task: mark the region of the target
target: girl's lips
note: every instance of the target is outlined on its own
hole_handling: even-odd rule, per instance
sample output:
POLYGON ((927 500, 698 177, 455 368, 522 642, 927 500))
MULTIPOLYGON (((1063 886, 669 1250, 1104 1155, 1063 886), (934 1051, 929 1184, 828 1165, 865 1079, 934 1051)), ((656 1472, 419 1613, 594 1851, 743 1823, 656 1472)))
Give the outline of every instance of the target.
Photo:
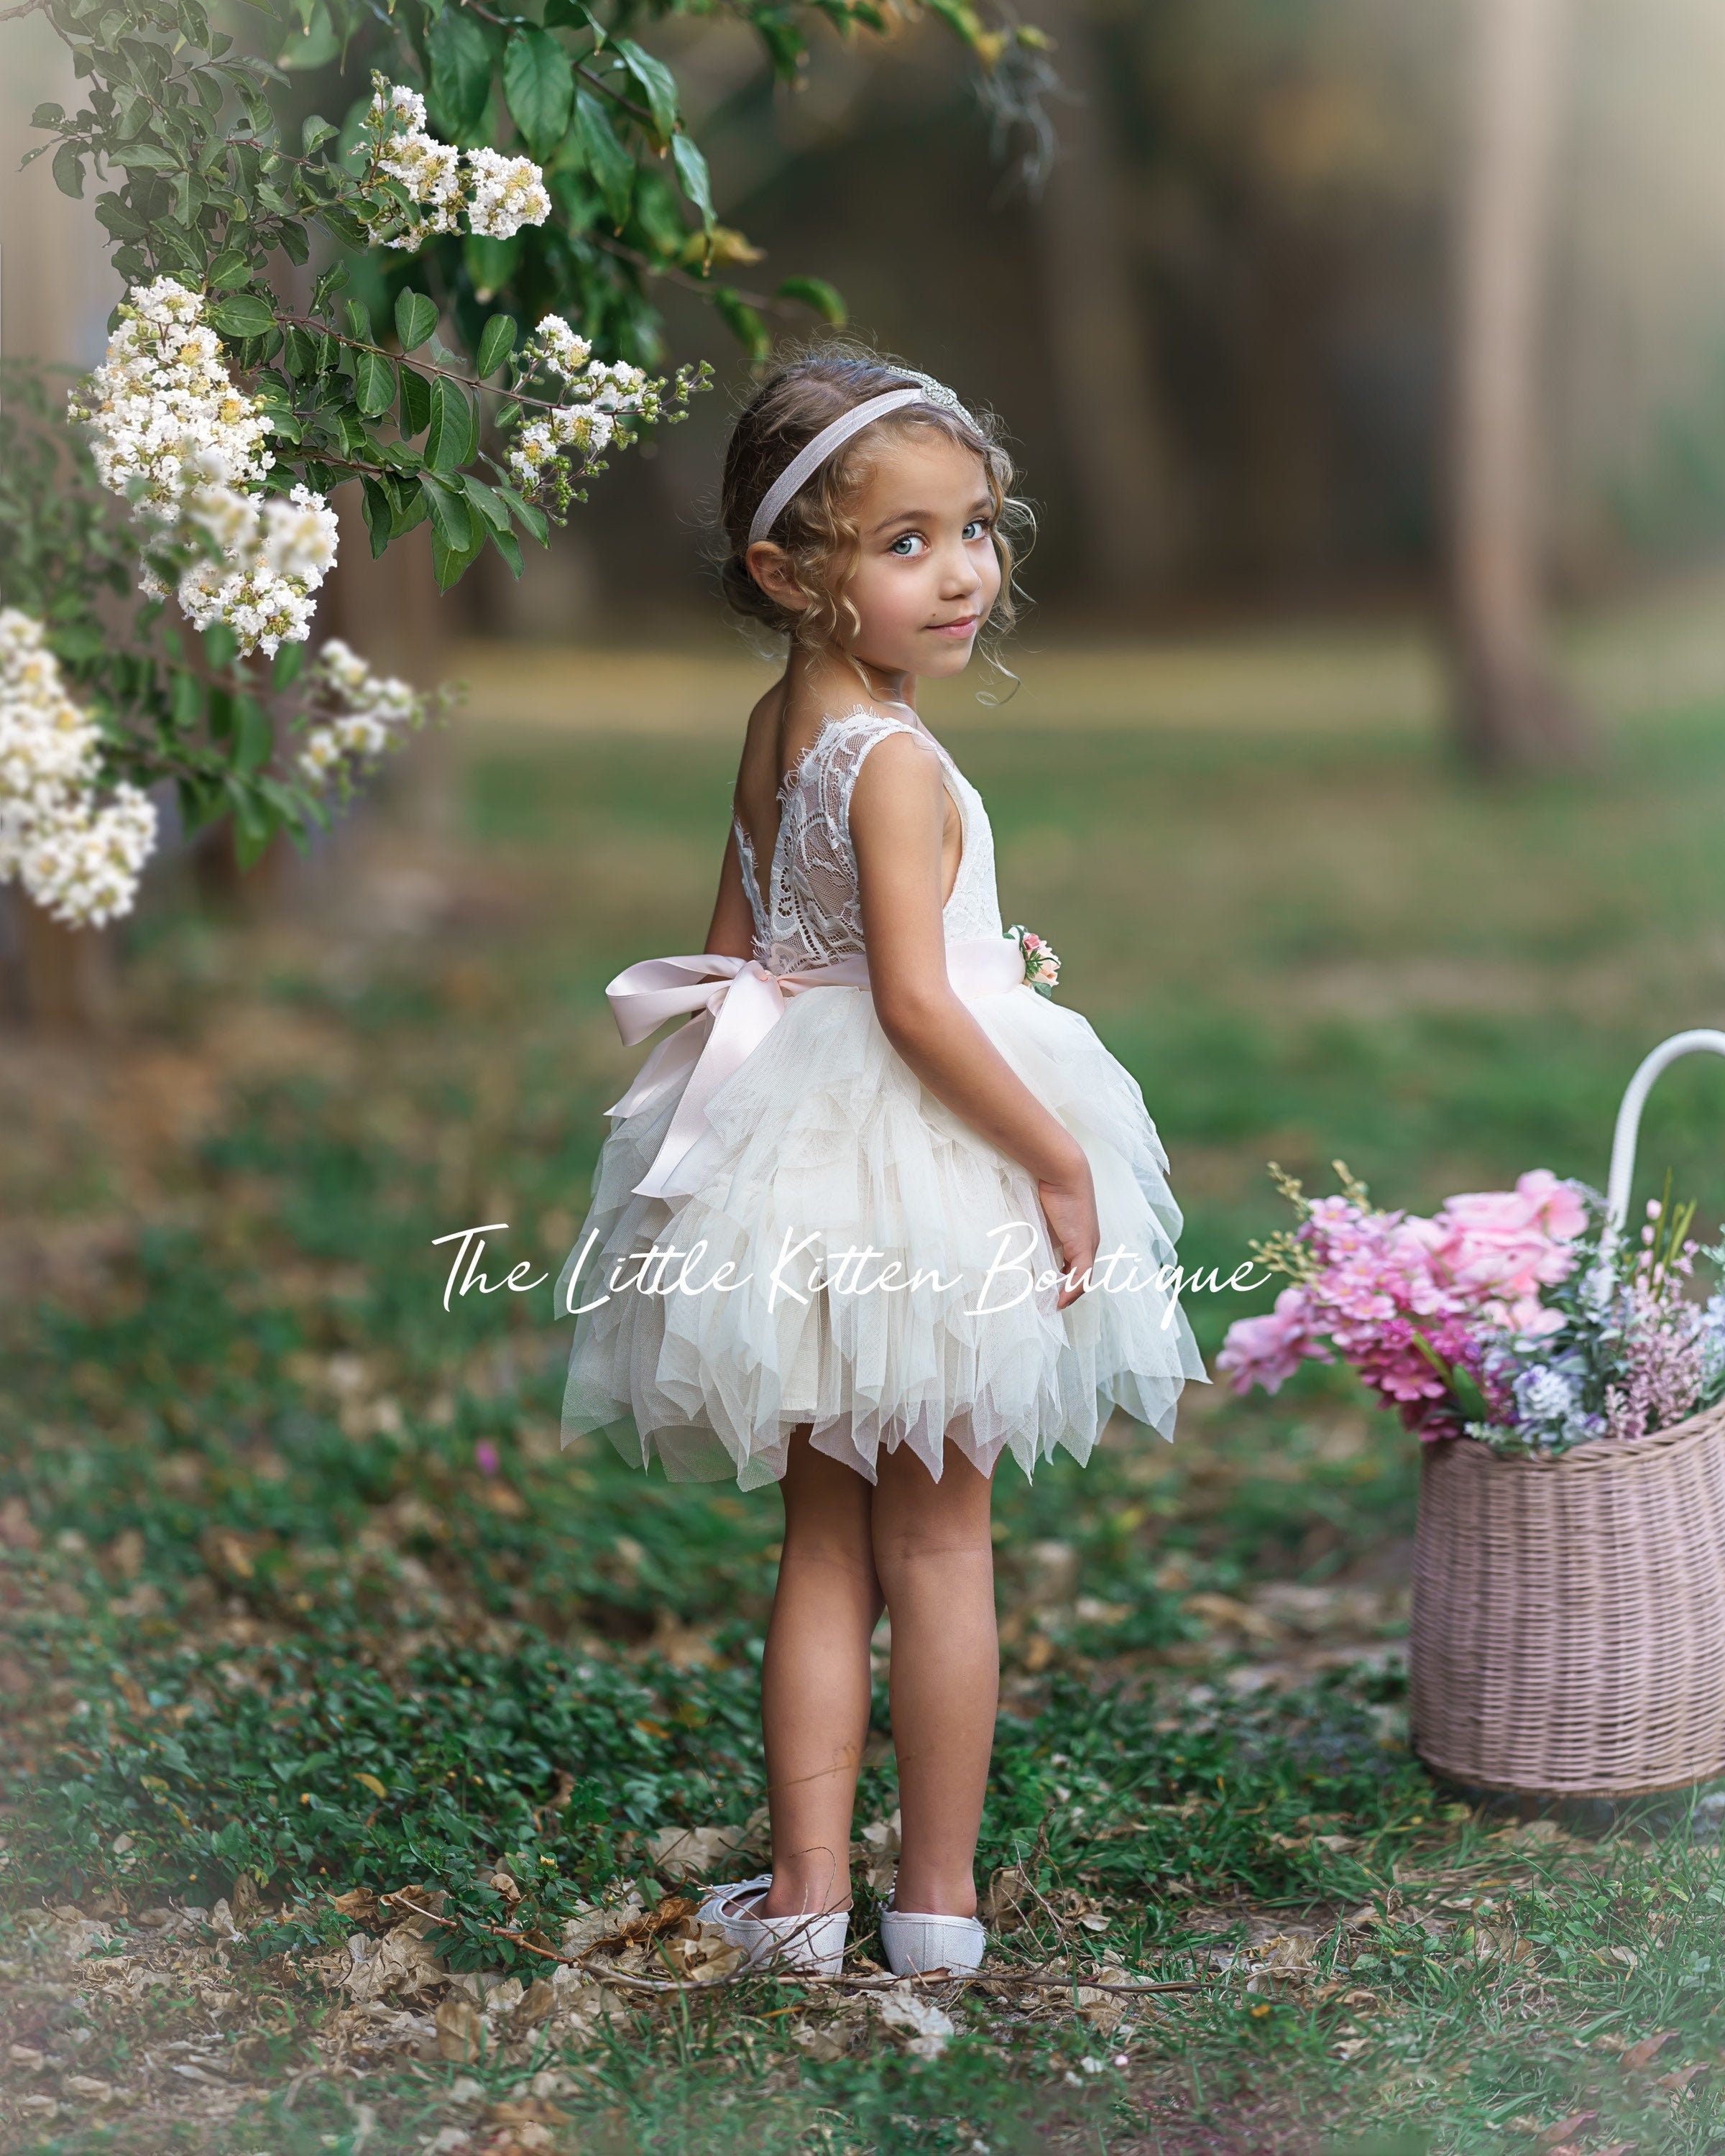
POLYGON ((952 622, 930 625, 931 633, 955 637, 970 634, 977 627, 978 617, 972 615, 952 622))

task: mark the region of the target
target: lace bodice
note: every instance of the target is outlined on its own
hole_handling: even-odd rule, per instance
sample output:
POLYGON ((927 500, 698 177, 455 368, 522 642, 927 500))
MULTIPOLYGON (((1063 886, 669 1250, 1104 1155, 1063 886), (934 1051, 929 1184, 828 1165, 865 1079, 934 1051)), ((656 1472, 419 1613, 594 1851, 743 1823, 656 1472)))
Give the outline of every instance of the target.
POLYGON ((920 723, 865 709, 826 716, 814 740, 786 775, 778 793, 779 823, 766 891, 761 887, 753 845, 740 817, 734 818, 743 880, 755 921, 755 957, 779 973, 862 952, 865 949, 855 860, 849 829, 850 796, 865 758, 876 742, 894 732, 919 732, 937 751, 962 821, 963 850, 957 876, 942 916, 947 942, 1002 934, 992 831, 982 799, 941 743, 920 723))

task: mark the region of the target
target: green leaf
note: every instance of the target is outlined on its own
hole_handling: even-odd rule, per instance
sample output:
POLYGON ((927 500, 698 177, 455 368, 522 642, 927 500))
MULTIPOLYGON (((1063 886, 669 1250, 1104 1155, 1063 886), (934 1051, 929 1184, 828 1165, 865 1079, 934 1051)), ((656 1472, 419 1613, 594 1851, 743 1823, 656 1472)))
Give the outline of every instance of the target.
POLYGON ((252 696, 240 696, 235 700, 236 749, 235 767, 248 775, 265 767, 273 752, 274 739, 270 718, 262 706, 252 696))
POLYGON ((495 489, 501 498, 506 502, 517 521, 542 545, 547 544, 550 526, 545 513, 537 506, 529 502, 512 487, 504 485, 495 489))
POLYGON ((446 548, 457 552, 465 552, 472 544, 472 518, 465 495, 444 480, 428 473, 420 483, 435 536, 446 548))
POLYGON ((718 314, 753 359, 765 358, 771 348, 771 336, 760 315, 731 287, 720 287, 714 293, 714 305, 718 314))
POLYGON ((671 146, 674 162, 685 195, 701 214, 705 229, 710 232, 714 228, 715 218, 708 166, 702 152, 689 135, 680 133, 673 136, 671 146))
POLYGON ((614 225, 619 229, 628 216, 635 175, 635 163, 617 138, 607 111, 596 96, 584 89, 577 91, 577 107, 584 160, 595 182, 614 225))
POLYGON ((62 141, 54 151, 51 168, 56 186, 64 194, 75 198, 81 198, 84 192, 84 179, 82 159, 78 146, 71 141, 62 141))
POLYGON ((203 712, 203 684, 197 675, 177 669, 171 674, 169 696, 171 717, 175 726, 182 732, 190 731, 197 723, 203 712))
POLYGON ((325 0, 318 0, 303 28, 290 33, 278 55, 278 64, 288 69, 305 71, 321 68, 340 57, 342 42, 325 0))
POLYGON ((239 339, 265 336, 275 326, 275 316, 270 305, 255 294, 242 291, 231 294, 210 310, 210 320, 223 334, 239 339))
POLYGON ((283 690, 291 685, 298 678, 303 670, 307 647, 304 642, 284 643, 278 650, 272 666, 272 683, 276 690, 283 690))
POLYGON ((514 347, 517 326, 511 316, 501 315, 491 317, 486 323, 479 341, 475 361, 475 372, 481 379, 487 378, 501 367, 514 347))
POLYGON ((493 530, 490 542, 508 564, 514 577, 519 578, 522 572, 523 561, 519 541, 512 531, 506 529, 502 531, 493 530))
POLYGON ((301 136, 303 153, 310 157, 325 143, 336 136, 339 131, 319 115, 312 114, 306 116, 302 124, 301 136))
POLYGON ((63 108, 59 103, 49 102, 37 105, 33 110, 31 122, 33 127, 47 129, 59 126, 64 117, 63 108))
POLYGON ((376 352, 361 351, 355 354, 354 379, 356 403, 360 413, 368 417, 377 417, 388 410, 396 396, 394 371, 388 360, 376 352))
POLYGON ((249 258, 238 248, 223 250, 209 264, 205 279, 206 289, 218 290, 233 289, 249 283, 252 273, 249 258))
POLYGON ((464 261, 474 286, 475 299, 485 305, 506 285, 512 275, 521 250, 522 239, 519 233, 503 241, 486 234, 468 234, 462 243, 464 261))
POLYGON ((425 450, 427 462, 434 472, 454 473, 474 454, 474 411, 464 390, 444 376, 439 376, 431 385, 431 413, 425 450))
POLYGON ((848 317, 845 301, 834 287, 823 280, 795 276, 783 280, 777 289, 777 296, 797 301, 810 307, 831 326, 844 326, 848 317))
POLYGON ((438 309, 430 297, 409 289, 403 289, 395 301, 395 320, 397 331, 403 352, 410 352, 424 343, 435 331, 439 318, 438 309))
POLYGON ((232 665, 238 654, 238 640, 232 628, 218 621, 203 632, 203 642, 206 659, 212 670, 221 673, 232 665))
POLYGON ((403 434, 410 437, 420 434, 429 424, 431 408, 431 384, 428 377, 403 363, 398 369, 400 385, 400 422, 403 434))
POLYGON ((462 577, 483 550, 489 532, 483 526, 477 537, 470 540, 467 547, 459 549, 448 546, 434 533, 434 567, 439 590, 447 591, 462 577))
POLYGON ((458 140, 470 135, 483 124, 491 86, 491 50, 484 32, 475 18, 459 7, 449 7, 432 26, 426 40, 430 68, 429 90, 442 133, 458 140))
POLYGON ((395 511, 388 488, 378 480, 367 474, 362 480, 363 510, 369 533, 372 557, 381 557, 395 535, 395 511))
POLYGON ((425 521, 429 514, 429 504, 420 480, 403 481, 399 487, 400 504, 393 520, 391 537, 399 537, 425 521))
POLYGON ((368 307, 357 298, 351 298, 343 302, 343 312, 349 335, 363 343, 375 342, 375 330, 368 307))
POLYGON ((669 141, 675 136, 678 116, 678 97, 675 80, 663 62, 647 53, 631 38, 614 38, 614 47, 644 93, 660 140, 669 141))
POLYGON ((461 484, 470 505, 494 531, 506 531, 509 528, 508 511, 495 490, 470 473, 463 475, 461 484))
POLYGON ((557 40, 545 29, 531 26, 516 31, 506 49, 502 73, 506 105, 534 158, 544 162, 567 131, 574 97, 574 76, 569 57, 557 40))

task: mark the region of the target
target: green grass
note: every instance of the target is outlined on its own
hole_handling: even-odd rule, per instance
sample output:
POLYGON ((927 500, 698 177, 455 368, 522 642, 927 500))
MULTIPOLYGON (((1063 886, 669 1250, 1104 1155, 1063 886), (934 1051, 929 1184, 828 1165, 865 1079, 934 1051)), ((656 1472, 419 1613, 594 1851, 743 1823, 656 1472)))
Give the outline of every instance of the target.
MULTIPOLYGON (((562 1336, 541 1291, 441 1300, 449 1229, 506 1219, 494 1255, 554 1270, 578 1224, 603 1111, 630 1065, 603 1014, 603 983, 629 959, 700 942, 731 774, 710 745, 465 739, 457 838, 434 844, 389 824, 343 837, 318 898, 244 924, 202 919, 169 890, 132 932, 126 1030, 95 1083, 46 1047, 13 1060, 0 1200, 23 1290, 5 1317, 0 1674, 11 1707, 0 1980, 19 2068, 0 2106, 8 2148, 406 2153, 459 2128, 474 2149, 1191 2152, 1513 2152, 1578 2112, 1573 2146, 1697 2152, 1725 2146, 1717 2068, 1725 1881, 1684 1799, 1542 1824, 1433 1784, 1407 1752, 1399 1651, 1417 1461, 1336 1371, 1311 1368, 1273 1402, 1194 1389, 1174 1446, 1118 1429, 1088 1467, 1002 1477, 997 1544, 1008 1678, 982 1861, 1034 1876, 1034 1923, 999 1938, 1008 1963, 1199 1984, 1127 2005, 968 1994, 938 2058, 768 1980, 616 2010, 576 2043, 519 2026, 473 2060, 365 2048, 362 2016, 326 1983, 351 1937, 388 1928, 367 1892, 441 1891, 449 1967, 531 1979, 561 1928, 596 1897, 671 1895, 642 1837, 664 1825, 749 1825, 761 1800, 753 1686, 780 1518, 774 1495, 643 1479, 597 1444, 557 1449, 562 1336), (146 1911, 228 1899, 244 1942, 143 1925, 146 1911), (45 1902, 110 1928, 93 1961, 65 1963, 45 1902), (415 875, 442 891, 428 926, 389 930, 393 895, 415 875), (231 2116, 174 2059, 227 2078, 231 2116)), ((1063 990, 1138 1077, 1171 1154, 1187 1265, 1230 1268, 1281 1217, 1267 1158, 1320 1186, 1339 1155, 1389 1204, 1422 1207, 1540 1164, 1602 1182, 1618 1094, 1655 1040, 1710 1017, 1725 976, 1725 735, 1711 711, 1625 733, 1606 776, 1486 795, 1455 782, 1408 740, 1086 734, 954 737, 994 814, 1004 904, 1064 953, 1063 990)), ((1719 1073, 1701 1058, 1661 1079, 1644 1132, 1642 1188, 1672 1164, 1711 1228, 1722 1208, 1719 1073)), ((896 1799, 882 1697, 859 1820, 886 1820, 896 1799)), ((1191 1313, 1209 1354, 1240 1305, 1204 1295, 1191 1313)))

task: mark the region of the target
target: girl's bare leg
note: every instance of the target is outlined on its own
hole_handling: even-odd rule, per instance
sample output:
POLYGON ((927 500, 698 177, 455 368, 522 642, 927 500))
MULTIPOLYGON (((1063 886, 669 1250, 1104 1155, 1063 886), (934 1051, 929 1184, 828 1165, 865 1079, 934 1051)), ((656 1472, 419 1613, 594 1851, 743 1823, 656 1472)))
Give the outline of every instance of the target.
POLYGON ((782 1486, 786 1527, 762 1669, 762 1712, 773 1859, 773 1887, 754 1912, 768 1917, 793 1917, 847 1907, 850 1902, 849 1854, 857 1775, 868 1729, 870 1686, 870 1639, 883 1605, 871 1551, 870 1484, 853 1469, 812 1449, 806 1425, 793 1434, 782 1486))
POLYGON ((937 1483, 907 1447, 881 1457, 872 1503, 873 1559, 891 1622, 891 1699, 901 1799, 901 1852, 895 1901, 899 1910, 972 1917, 977 1907, 973 1867, 994 1732, 999 1688, 999 1655, 990 1523, 991 1481, 952 1447, 937 1483))

